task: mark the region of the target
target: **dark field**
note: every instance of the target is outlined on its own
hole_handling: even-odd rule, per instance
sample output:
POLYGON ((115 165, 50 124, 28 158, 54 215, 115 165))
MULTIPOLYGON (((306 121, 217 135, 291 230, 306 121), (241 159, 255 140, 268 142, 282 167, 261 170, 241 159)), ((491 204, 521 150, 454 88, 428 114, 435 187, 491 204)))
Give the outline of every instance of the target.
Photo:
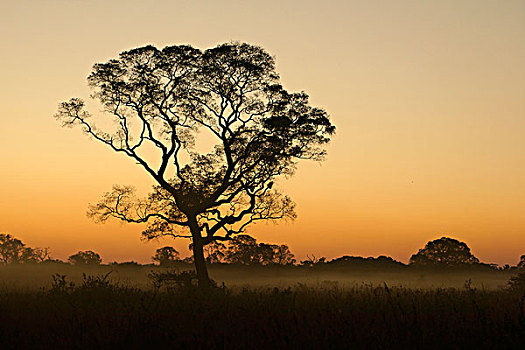
POLYGON ((211 274, 221 287, 207 292, 196 291, 192 286, 165 285, 155 289, 147 275, 154 267, 103 266, 80 270, 70 266, 26 266, 0 267, 0 349, 41 348, 45 349, 172 348, 234 349, 296 348, 309 349, 390 349, 394 348, 417 349, 522 349, 525 341, 524 291, 504 288, 511 273, 499 271, 476 272, 368 271, 313 271, 294 269, 212 267, 211 274), (55 273, 68 276, 63 283, 61 277, 50 278, 55 273), (105 281, 102 275, 113 270, 105 281))

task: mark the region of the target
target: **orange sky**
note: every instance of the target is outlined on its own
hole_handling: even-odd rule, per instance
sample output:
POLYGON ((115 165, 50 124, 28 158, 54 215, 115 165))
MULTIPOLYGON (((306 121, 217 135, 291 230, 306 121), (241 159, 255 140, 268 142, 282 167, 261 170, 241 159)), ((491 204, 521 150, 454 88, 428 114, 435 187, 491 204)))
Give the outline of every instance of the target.
POLYGON ((0 119, 0 232, 10 232, 32 246, 50 246, 54 257, 64 258, 82 248, 99 251, 105 262, 132 260, 147 262, 158 246, 170 244, 184 251, 188 241, 166 241, 145 244, 139 240, 140 227, 115 223, 98 225, 85 218, 86 209, 114 184, 133 184, 145 192, 153 182, 131 161, 84 137, 79 130, 62 129, 53 117, 59 102, 74 96, 88 97, 86 78, 94 63, 107 60, 124 50, 151 43, 159 47, 186 43, 204 49, 226 41, 239 40, 260 45, 276 56, 278 71, 287 90, 309 92, 313 104, 326 108, 338 128, 325 163, 300 164, 296 177, 281 183, 281 188, 297 202, 298 218, 294 223, 257 225, 248 231, 262 241, 288 244, 300 259, 308 253, 331 258, 345 254, 366 256, 384 254, 405 261, 428 241, 445 235, 466 241, 481 261, 515 264, 525 252, 525 65, 525 2, 471 0, 395 1, 235 1, 41 0, 2 0, 0 7, 0 119))

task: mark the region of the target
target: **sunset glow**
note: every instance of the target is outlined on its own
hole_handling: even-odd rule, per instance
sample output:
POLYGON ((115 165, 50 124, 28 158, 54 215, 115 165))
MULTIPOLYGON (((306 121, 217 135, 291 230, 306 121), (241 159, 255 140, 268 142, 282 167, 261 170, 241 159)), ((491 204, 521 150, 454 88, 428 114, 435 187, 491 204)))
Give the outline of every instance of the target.
MULTIPOLYGON (((145 195, 154 181, 130 159, 115 153, 75 129, 61 128, 54 118, 58 103, 74 96, 88 99, 90 92, 86 80, 94 63, 106 61, 129 49, 150 43, 161 48, 168 45, 186 44, 205 49, 230 40, 260 45, 274 55, 283 85, 287 90, 308 92, 312 105, 326 109, 337 128, 324 163, 301 162, 294 177, 281 179, 277 186, 297 203, 298 219, 276 225, 259 223, 246 231, 261 241, 287 244, 300 261, 308 254, 332 258, 343 255, 375 256, 386 255, 404 262, 428 241, 445 235, 466 242, 482 262, 515 265, 525 250, 525 16, 525 1, 332 1, 322 4, 316 1, 269 1, 265 2, 213 1, 157 1, 153 4, 138 0, 84 1, 48 0, 36 2, 3 0, 0 13, 1 74, 0 97, 0 148, 3 159, 0 170, 0 232, 11 233, 33 247, 50 247, 53 257, 64 259, 78 250, 97 250, 105 261, 128 261, 149 262, 156 248, 171 244, 187 255, 188 240, 140 241, 141 226, 113 221, 100 226, 86 217, 87 204, 94 203, 115 184, 133 185, 145 195)), ((90 101, 89 109, 95 112, 102 109, 90 101)))

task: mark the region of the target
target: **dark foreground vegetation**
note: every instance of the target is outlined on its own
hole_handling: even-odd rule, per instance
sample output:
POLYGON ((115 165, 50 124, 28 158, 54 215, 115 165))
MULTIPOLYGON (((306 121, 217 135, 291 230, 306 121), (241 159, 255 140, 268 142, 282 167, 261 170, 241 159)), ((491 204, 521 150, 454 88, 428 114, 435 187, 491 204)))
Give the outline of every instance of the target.
POLYGON ((102 264, 101 256, 91 251, 80 251, 69 257, 67 262, 50 258, 48 250, 27 247, 13 236, 0 234, 0 256, 4 257, 0 265, 0 349, 118 349, 122 348, 259 349, 522 349, 525 342, 525 255, 515 267, 481 263, 464 243, 446 237, 430 242, 411 257, 408 265, 385 256, 374 258, 345 256, 329 260, 313 257, 297 262, 287 246, 261 243, 246 235, 221 245, 209 245, 205 253, 210 275, 216 282, 213 287, 199 289, 191 258, 181 258, 173 247, 159 248, 153 258, 154 264, 143 265, 133 262, 102 264))
POLYGON ((207 291, 201 291, 188 284, 162 282, 151 288, 136 288, 115 283, 106 275, 85 275, 81 282, 72 283, 63 275, 54 275, 52 283, 40 290, 4 289, 0 291, 0 349, 40 348, 55 349, 159 348, 250 349, 316 348, 365 349, 419 348, 436 349, 452 348, 463 349, 519 349, 525 340, 524 288, 515 282, 513 288, 477 289, 467 283, 461 288, 412 288, 389 286, 385 284, 366 284, 343 286, 336 282, 325 281, 312 284, 297 283, 289 287, 217 287, 207 291))

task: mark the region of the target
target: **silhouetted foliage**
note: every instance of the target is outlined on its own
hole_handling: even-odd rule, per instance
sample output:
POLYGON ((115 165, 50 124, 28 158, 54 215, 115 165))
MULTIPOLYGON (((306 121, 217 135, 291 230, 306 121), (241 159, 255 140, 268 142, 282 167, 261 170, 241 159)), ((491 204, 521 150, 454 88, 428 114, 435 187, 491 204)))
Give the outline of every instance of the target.
POLYGON ((301 261, 300 264, 302 266, 311 267, 319 265, 322 265, 326 263, 326 257, 322 257, 318 258, 313 254, 311 256, 307 254, 306 259, 301 261))
POLYGON ((520 269, 524 269, 525 267, 525 255, 521 255, 520 260, 517 265, 518 268, 520 269))
POLYGON ((476 264, 479 264, 479 259, 472 254, 469 247, 464 243, 452 238, 442 237, 442 238, 429 242, 415 254, 410 257, 410 265, 427 266, 456 266, 476 264))
POLYGON ((50 253, 49 248, 29 248, 32 250, 30 256, 31 256, 29 260, 31 262, 40 263, 44 263, 48 261, 48 260, 52 260, 50 257, 50 253))
POLYGON ((60 294, 71 293, 77 291, 111 290, 114 290, 118 288, 117 284, 113 283, 109 277, 113 271, 106 272, 108 273, 97 275, 91 275, 84 273, 82 275, 82 283, 78 285, 67 279, 67 275, 56 273, 52 275, 52 279, 51 288, 49 289, 49 293, 54 294, 60 294))
POLYGON ((227 250, 227 262, 236 264, 249 265, 268 263, 271 259, 272 250, 266 245, 261 245, 257 244, 256 239, 248 235, 239 235, 233 239, 227 250))
POLYGON ((296 263, 296 259, 294 258, 294 254, 292 253, 287 245, 281 244, 283 245, 271 245, 273 251, 272 262, 273 264, 282 265, 292 265, 296 263))
POLYGON ((213 242, 228 240, 240 233, 252 222, 262 220, 276 220, 295 217, 294 204, 290 198, 279 193, 273 183, 281 175, 292 176, 298 159, 322 160, 325 154, 324 147, 335 130, 325 110, 310 106, 307 93, 289 93, 281 86, 273 57, 260 47, 242 43, 227 43, 204 51, 186 45, 168 46, 161 50, 150 45, 122 52, 118 58, 95 64, 87 81, 94 91, 93 96, 104 106, 105 116, 114 121, 115 128, 100 129, 95 125, 82 100, 77 97, 61 103, 56 117, 66 126, 79 125, 84 132, 114 151, 130 157, 150 174, 157 184, 146 199, 137 199, 131 186, 116 186, 97 204, 90 207, 89 215, 102 222, 111 217, 128 222, 149 223, 142 236, 147 240, 162 236, 192 238, 194 262, 200 283, 207 285, 209 281, 202 247, 213 242), (196 151, 195 144, 198 133, 206 132, 216 143, 210 152, 196 151), (144 150, 158 152, 155 161, 145 156, 144 150))
POLYGON ((508 288, 513 291, 521 292, 525 292, 525 271, 519 271, 518 273, 510 278, 508 284, 508 288))
POLYGON ((109 271, 108 273, 101 275, 89 275, 85 273, 82 274, 83 278, 80 288, 88 290, 105 289, 113 289, 118 286, 114 284, 109 277, 113 271, 109 271))
MULTIPOLYGON (((226 244, 220 241, 215 241, 210 243, 204 247, 204 253, 206 261, 213 264, 223 263, 227 263, 228 259, 228 254, 227 252, 228 248, 226 244)), ((190 249, 192 248, 190 243, 190 249)))
POLYGON ((67 280, 67 275, 59 274, 60 273, 56 273, 52 275, 52 280, 51 287, 49 290, 50 293, 68 293, 75 289, 75 283, 72 282, 67 280))
POLYGON ((48 265, 69 265, 69 263, 61 260, 59 259, 54 259, 50 258, 45 260, 41 263, 48 265))
POLYGON ((148 276, 151 281, 153 285, 156 289, 164 288, 168 290, 174 289, 181 288, 188 290, 193 290, 197 283, 198 279, 196 273, 192 271, 185 271, 169 270, 167 271, 152 271, 148 276))
POLYGON ((327 268, 332 267, 355 268, 393 268, 406 266, 402 262, 397 261, 390 257, 384 256, 380 256, 376 258, 372 257, 367 257, 367 258, 356 256, 344 256, 329 261, 325 264, 327 268))
POLYGON ((97 265, 101 264, 102 260, 99 254, 95 252, 88 250, 86 251, 80 251, 73 255, 69 256, 68 261, 73 265, 81 266, 84 265, 97 265))
POLYGON ((7 265, 5 264, 20 263, 41 263, 49 259, 49 248, 32 248, 27 246, 20 240, 7 233, 0 233, 0 264, 7 265))
POLYGON ((152 258, 153 261, 158 263, 160 266, 164 267, 171 266, 176 262, 180 261, 179 256, 179 252, 174 248, 170 246, 166 246, 161 248, 157 249, 155 254, 152 258))
POLYGON ((335 282, 307 285, 299 283, 289 287, 244 287, 240 289, 210 289, 207 293, 194 290, 195 273, 189 287, 176 285, 172 288, 163 283, 160 288, 132 288, 107 284, 103 274, 73 284, 63 275, 58 277, 55 288, 46 292, 1 288, 0 293, 1 326, 0 349, 296 349, 522 349, 525 337, 525 329, 522 293, 513 293, 499 289, 476 289, 466 284, 465 288, 410 288, 371 284, 361 284, 350 287, 342 287, 335 282))
POLYGON ((288 246, 263 243, 258 243, 255 238, 248 235, 243 234, 236 236, 232 239, 224 243, 220 242, 216 242, 207 246, 205 250, 206 260, 211 263, 224 263, 246 265, 293 265, 296 261, 288 246))
POLYGON ((109 264, 112 265, 123 267, 137 267, 142 265, 137 262, 132 260, 133 261, 129 261, 119 262, 115 261, 109 264))

